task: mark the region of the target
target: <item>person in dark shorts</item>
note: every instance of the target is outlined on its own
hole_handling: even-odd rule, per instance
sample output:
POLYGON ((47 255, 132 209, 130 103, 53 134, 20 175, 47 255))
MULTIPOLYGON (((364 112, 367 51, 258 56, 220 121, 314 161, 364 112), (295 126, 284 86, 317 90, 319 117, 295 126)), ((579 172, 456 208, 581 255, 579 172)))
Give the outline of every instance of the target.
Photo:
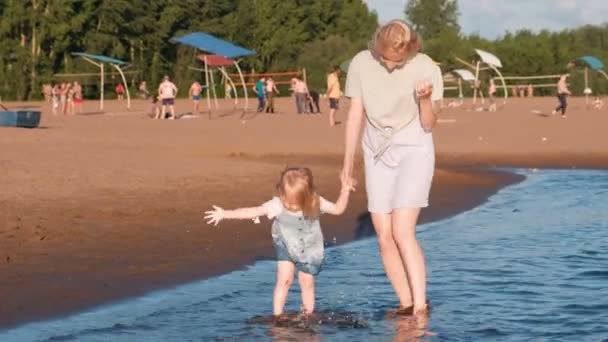
POLYGON ((340 70, 339 66, 333 66, 332 71, 327 76, 327 96, 329 99, 329 105, 330 109, 329 118, 329 122, 330 126, 335 126, 335 114, 338 109, 339 105, 339 99, 342 95, 339 78, 340 76, 340 70))
POLYGON ((312 113, 316 114, 320 114, 321 113, 320 109, 319 100, 320 96, 318 92, 314 90, 310 90, 309 93, 310 95, 308 99, 309 112, 312 113))
POLYGON ((567 86, 567 78, 569 77, 569 73, 561 76, 557 84, 558 98, 559 104, 552 113, 554 115, 561 111, 561 118, 566 118, 567 98, 568 95, 571 95, 571 93, 567 86))
POLYGON ((176 118, 174 106, 174 99, 177 94, 178 90, 175 84, 169 80, 169 76, 164 76, 163 81, 159 87, 158 94, 161 99, 162 106, 161 111, 162 115, 156 118, 164 119, 164 113, 166 113, 166 107, 168 107, 172 116, 168 119, 174 119, 176 118))

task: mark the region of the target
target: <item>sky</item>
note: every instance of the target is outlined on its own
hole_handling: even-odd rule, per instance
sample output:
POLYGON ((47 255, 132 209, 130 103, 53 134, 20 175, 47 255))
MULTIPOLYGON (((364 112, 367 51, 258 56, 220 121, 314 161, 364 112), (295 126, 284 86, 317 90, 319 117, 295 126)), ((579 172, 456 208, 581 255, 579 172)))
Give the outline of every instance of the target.
MULTIPOLYGON (((524 28, 536 31, 543 29, 554 31, 581 26, 587 24, 599 24, 608 23, 608 0, 458 0, 460 16, 459 21, 463 33, 468 34, 476 33, 485 38, 494 39, 503 35, 507 30, 512 32, 524 28)), ((381 23, 391 19, 402 18, 407 0, 366 0, 370 8, 376 10, 381 23)))

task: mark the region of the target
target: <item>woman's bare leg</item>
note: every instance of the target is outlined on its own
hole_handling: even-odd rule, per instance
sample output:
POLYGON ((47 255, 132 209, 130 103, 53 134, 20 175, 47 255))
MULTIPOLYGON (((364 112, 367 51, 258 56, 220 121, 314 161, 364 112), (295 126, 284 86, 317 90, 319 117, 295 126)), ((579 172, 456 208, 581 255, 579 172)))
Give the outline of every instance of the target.
POLYGON ((420 210, 419 208, 401 208, 393 210, 392 217, 392 233, 401 254, 401 257, 405 264, 412 291, 414 306, 414 313, 422 311, 426 309, 426 267, 423 252, 416 238, 416 225, 420 210))
POLYGON ((380 248, 380 252, 386 274, 393 287, 402 307, 406 308, 412 306, 412 296, 408 282, 407 276, 405 270, 405 265, 396 243, 393 237, 393 232, 391 218, 391 214, 385 214, 371 213, 372 221, 377 234, 380 248))

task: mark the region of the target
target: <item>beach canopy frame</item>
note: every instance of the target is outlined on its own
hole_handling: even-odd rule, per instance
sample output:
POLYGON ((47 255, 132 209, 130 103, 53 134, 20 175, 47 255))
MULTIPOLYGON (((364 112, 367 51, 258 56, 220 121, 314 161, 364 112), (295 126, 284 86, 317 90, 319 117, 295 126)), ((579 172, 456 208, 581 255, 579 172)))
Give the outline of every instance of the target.
POLYGON ((589 89, 590 91, 589 84, 589 78, 588 73, 590 69, 601 74, 608 80, 608 75, 604 70, 604 65, 602 61, 598 58, 590 55, 587 55, 576 59, 571 63, 576 66, 584 66, 584 72, 585 92, 586 102, 588 103, 589 99, 588 99, 590 92, 586 91, 589 89))
MULTIPOLYGON (((230 60, 237 70, 242 82, 245 99, 245 103, 243 111, 247 113, 248 105, 248 96, 243 75, 238 62, 237 58, 252 56, 256 54, 256 52, 231 43, 204 32, 194 32, 183 36, 170 38, 170 42, 177 43, 193 47, 199 50, 212 55, 216 55, 230 60)), ((203 58, 206 85, 210 85, 210 72, 209 74, 210 59, 210 55, 202 55, 203 58)), ((207 91, 207 99, 208 107, 211 108, 210 91, 207 91)))
POLYGON ((476 54, 480 58, 473 64, 469 63, 457 57, 456 58, 458 61, 475 71, 474 77, 474 88, 473 103, 476 103, 477 95, 483 96, 479 88, 479 77, 480 71, 489 69, 495 72, 498 76, 501 81, 504 91, 504 99, 505 103, 508 96, 507 87, 505 80, 502 74, 499 69, 502 68, 502 63, 499 58, 492 54, 486 51, 479 49, 475 49, 476 54))
POLYGON ((98 55, 81 52, 75 52, 71 55, 83 58, 86 61, 100 68, 100 100, 99 109, 103 111, 104 95, 104 64, 106 63, 110 65, 116 69, 121 76, 124 87, 126 92, 127 98, 127 109, 130 109, 131 103, 130 99, 130 95, 128 85, 124 74, 121 67, 127 65, 127 62, 110 57, 102 55, 98 55))
POLYGON ((466 69, 455 69, 450 72, 454 75, 457 76, 458 80, 458 84, 459 98, 462 99, 464 98, 462 87, 462 81, 469 82, 475 82, 475 77, 472 72, 466 69))

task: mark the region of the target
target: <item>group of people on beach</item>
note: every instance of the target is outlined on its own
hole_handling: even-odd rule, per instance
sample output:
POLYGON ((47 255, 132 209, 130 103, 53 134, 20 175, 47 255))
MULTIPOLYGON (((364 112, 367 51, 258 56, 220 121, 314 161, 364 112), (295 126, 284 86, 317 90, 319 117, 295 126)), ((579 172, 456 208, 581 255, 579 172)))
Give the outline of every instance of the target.
MULTIPOLYGON (((324 266, 324 249, 320 218, 322 214, 340 215, 346 210, 350 193, 356 189, 357 182, 353 176, 356 150, 361 142, 363 155, 368 207, 377 236, 385 272, 396 294, 399 306, 395 313, 417 317, 429 315, 429 307, 426 295, 426 267, 422 249, 416 238, 416 226, 420 210, 427 206, 434 169, 435 160, 432 133, 443 96, 443 81, 439 67, 427 56, 419 52, 420 44, 416 33, 405 21, 393 20, 380 27, 374 34, 368 48, 355 56, 350 64, 347 76, 345 95, 351 99, 346 125, 344 161, 340 178, 341 192, 334 203, 322 197, 315 186, 311 169, 304 167, 288 167, 281 173, 274 198, 258 206, 229 210, 216 206, 205 212, 207 223, 216 225, 227 219, 254 219, 265 216, 273 221, 271 234, 276 252, 277 274, 273 298, 273 313, 279 321, 283 317, 287 295, 297 270, 301 290, 303 315, 310 315, 315 309, 315 277, 324 266)), ((338 96, 338 90, 331 88, 331 96, 338 96)))
MULTIPOLYGON (((295 76, 290 81, 290 90, 294 99, 297 114, 321 114, 320 97, 319 92, 309 89, 306 81, 301 76, 295 76)), ((276 83, 270 74, 257 80, 252 88, 257 97, 258 103, 257 112, 275 113, 274 100, 275 96, 280 94, 276 83)), ((339 100, 342 94, 339 77, 340 77, 340 68, 337 66, 333 66, 331 71, 327 74, 327 86, 326 97, 328 98, 330 111, 329 116, 329 121, 331 127, 336 125, 335 114, 339 107, 339 100)))
POLYGON ((53 84, 44 84, 42 92, 46 101, 51 103, 51 106, 53 115, 61 114, 64 115, 74 115, 77 113, 82 113, 83 93, 83 89, 79 82, 75 81, 73 83, 65 82, 53 84))

